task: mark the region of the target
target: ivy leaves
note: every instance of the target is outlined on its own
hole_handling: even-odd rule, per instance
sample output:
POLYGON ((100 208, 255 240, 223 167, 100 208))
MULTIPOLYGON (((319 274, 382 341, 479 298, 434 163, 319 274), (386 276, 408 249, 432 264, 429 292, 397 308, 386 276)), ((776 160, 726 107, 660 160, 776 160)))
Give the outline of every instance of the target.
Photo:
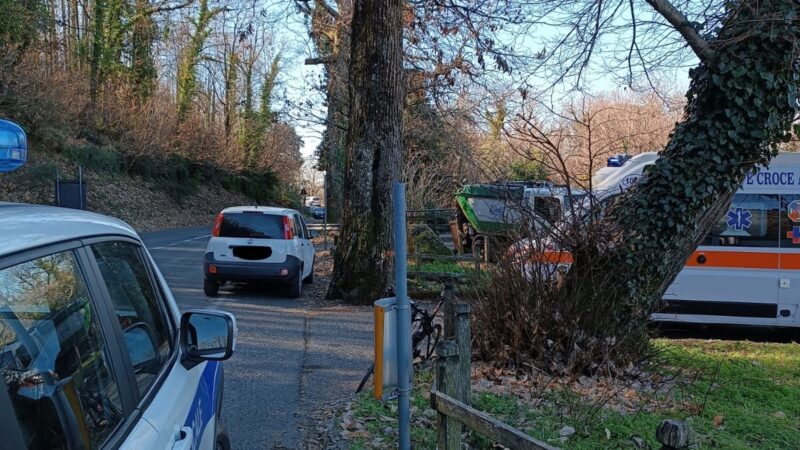
MULTIPOLYGON (((796 19, 796 2, 789 0, 772 0, 764 2, 746 2, 731 14, 712 42, 715 55, 690 72, 692 80, 687 96, 685 120, 677 126, 650 175, 617 204, 612 225, 625 232, 625 243, 614 257, 617 266, 634 279, 624 283, 632 301, 652 304, 660 298, 663 290, 676 275, 724 205, 738 188, 746 174, 760 164, 767 164, 777 151, 776 144, 788 139, 797 107, 797 43, 800 36, 800 24, 796 19)), ((800 125, 794 125, 794 133, 800 133, 800 125)))

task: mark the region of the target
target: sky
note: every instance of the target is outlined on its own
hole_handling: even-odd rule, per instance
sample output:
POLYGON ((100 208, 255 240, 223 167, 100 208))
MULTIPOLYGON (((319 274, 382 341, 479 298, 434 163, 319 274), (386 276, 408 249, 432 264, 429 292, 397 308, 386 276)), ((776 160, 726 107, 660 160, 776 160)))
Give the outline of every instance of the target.
MULTIPOLYGON (((320 65, 310 66, 303 64, 306 57, 316 56, 309 36, 305 18, 289 0, 264 0, 265 7, 283 18, 275 24, 275 41, 283 50, 284 63, 279 80, 278 96, 281 100, 285 119, 294 125, 303 142, 302 153, 307 160, 312 158, 319 143, 324 126, 320 122, 319 118, 324 117, 325 111, 322 94, 312 86, 322 83, 323 71, 320 65)), ((625 89, 617 74, 602 71, 602 67, 589 76, 591 80, 586 86, 586 92, 599 93, 625 89)), ((659 74, 663 83, 678 91, 684 91, 688 85, 688 70, 697 63, 690 57, 686 65, 659 74)), ((556 29, 544 33, 540 27, 536 36, 515 38, 518 48, 529 48, 532 55, 546 43, 537 38, 547 39, 559 33, 556 29)), ((612 48, 625 40, 612 36, 604 38, 603 45, 609 51, 616 51, 612 48)), ((635 80, 641 84, 644 80, 635 80)), ((567 102, 570 94, 566 94, 567 102)))

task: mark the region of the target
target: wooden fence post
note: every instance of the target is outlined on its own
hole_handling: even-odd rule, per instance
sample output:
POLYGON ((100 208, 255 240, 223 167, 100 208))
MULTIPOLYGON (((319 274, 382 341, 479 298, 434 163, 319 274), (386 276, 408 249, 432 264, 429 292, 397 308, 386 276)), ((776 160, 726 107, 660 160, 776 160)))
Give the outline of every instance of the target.
POLYGON ((456 377, 456 381, 457 385, 455 398, 468 405, 471 405, 471 320, 470 318, 471 308, 469 304, 462 302, 458 302, 453 304, 454 320, 455 331, 454 329, 455 340, 458 347, 458 369, 456 377))
MULTIPOLYGON (((438 342, 436 348, 435 375, 435 381, 434 390, 453 396, 456 385, 455 375, 458 368, 458 347, 455 341, 451 340, 443 340, 438 342)), ((461 442, 462 426, 460 422, 441 413, 437 413, 438 440, 438 450, 461 450, 461 442)), ((435 397, 431 397, 432 401, 435 397)))
POLYGON ((444 338, 454 340, 458 348, 458 369, 455 380, 456 386, 453 394, 447 394, 465 403, 470 405, 471 391, 471 321, 470 317, 471 309, 469 304, 462 302, 456 301, 452 281, 445 281, 443 313, 444 317, 444 338))
POLYGON ((454 330, 455 328, 455 321, 454 304, 455 300, 454 287, 454 283, 452 279, 447 279, 444 281, 443 302, 443 307, 442 311, 443 317, 443 337, 447 339, 450 338, 455 338, 454 330))

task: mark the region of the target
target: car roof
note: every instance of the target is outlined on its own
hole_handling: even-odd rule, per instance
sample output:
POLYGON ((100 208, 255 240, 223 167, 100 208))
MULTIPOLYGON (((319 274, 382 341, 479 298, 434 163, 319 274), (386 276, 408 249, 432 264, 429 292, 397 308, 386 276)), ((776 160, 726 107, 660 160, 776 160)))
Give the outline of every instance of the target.
POLYGON ((294 209, 279 207, 251 206, 236 206, 234 207, 225 208, 222 212, 223 214, 228 213, 255 212, 260 212, 268 214, 293 214, 298 212, 294 209))
POLYGON ((47 206, 0 202, 0 257, 22 251, 60 242, 105 235, 120 235, 139 240, 138 235, 129 225, 120 220, 94 213, 85 211, 47 206))

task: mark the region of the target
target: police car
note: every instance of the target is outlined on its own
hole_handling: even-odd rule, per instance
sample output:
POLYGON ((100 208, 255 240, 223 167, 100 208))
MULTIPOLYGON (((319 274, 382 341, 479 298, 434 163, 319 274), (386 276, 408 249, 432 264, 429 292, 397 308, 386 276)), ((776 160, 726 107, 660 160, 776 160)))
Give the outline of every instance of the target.
MULTIPOLYGON (((127 224, 115 219, 83 211, 0 202, 0 384, 0 425, 3 449, 83 449, 106 448, 141 449, 229 449, 229 439, 220 421, 223 379, 222 362, 234 352, 237 325, 232 314, 214 310, 188 310, 181 315, 166 283, 139 237, 127 224)), ((5 172, 16 165, 0 147, 0 166, 5 172)), ((0 123, 0 146, 8 146, 8 126, 0 123)))

